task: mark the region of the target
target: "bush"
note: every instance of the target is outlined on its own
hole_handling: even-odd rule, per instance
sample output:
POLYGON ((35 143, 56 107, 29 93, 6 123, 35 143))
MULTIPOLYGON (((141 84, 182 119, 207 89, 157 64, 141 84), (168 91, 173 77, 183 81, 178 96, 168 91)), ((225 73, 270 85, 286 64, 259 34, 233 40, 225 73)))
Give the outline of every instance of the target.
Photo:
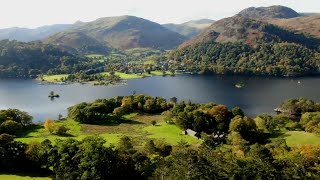
POLYGON ((51 134, 53 134, 56 128, 56 126, 54 120, 50 119, 46 119, 45 124, 44 122, 44 127, 46 131, 47 131, 51 134))
POLYGON ((132 149, 133 149, 133 147, 131 139, 127 136, 124 136, 120 138, 117 148, 121 151, 128 151, 132 149))
POLYGON ((16 122, 12 120, 8 120, 4 122, 3 122, 0 127, 0 132, 9 134, 14 135, 15 135, 20 131, 22 127, 21 124, 16 122))
POLYGON ((55 132, 56 132, 57 135, 66 135, 68 130, 70 130, 68 128, 63 125, 57 127, 55 132))
POLYGON ((157 123, 154 119, 151 123, 154 127, 157 123))

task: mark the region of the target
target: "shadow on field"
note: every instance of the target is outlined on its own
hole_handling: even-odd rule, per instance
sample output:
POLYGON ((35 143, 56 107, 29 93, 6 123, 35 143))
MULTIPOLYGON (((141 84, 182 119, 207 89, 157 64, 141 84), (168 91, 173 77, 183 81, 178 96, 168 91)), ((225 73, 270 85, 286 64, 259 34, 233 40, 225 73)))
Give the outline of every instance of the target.
POLYGON ((122 124, 137 125, 141 124, 145 124, 145 123, 134 120, 122 118, 110 117, 109 117, 105 119, 101 119, 98 121, 93 121, 95 122, 91 123, 91 125, 108 126, 117 126, 122 124))
POLYGON ((37 124, 33 124, 31 125, 26 127, 21 130, 17 135, 17 137, 23 138, 27 138, 30 136, 27 136, 29 133, 34 132, 38 130, 43 128, 41 125, 37 124))

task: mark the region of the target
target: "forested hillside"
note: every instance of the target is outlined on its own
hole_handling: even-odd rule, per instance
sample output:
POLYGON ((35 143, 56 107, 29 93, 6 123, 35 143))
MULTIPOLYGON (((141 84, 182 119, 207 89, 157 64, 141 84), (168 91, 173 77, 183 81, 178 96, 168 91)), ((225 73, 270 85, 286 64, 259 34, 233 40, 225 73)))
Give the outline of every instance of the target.
POLYGON ((319 56, 320 40, 303 34, 284 29, 280 27, 257 20, 238 16, 224 19, 216 22, 203 33, 195 38, 181 45, 180 48, 170 54, 169 59, 174 67, 180 68, 184 68, 191 71, 207 73, 228 74, 263 75, 286 76, 295 76, 311 74, 318 74, 320 65, 319 56))
POLYGON ((35 77, 40 74, 55 74, 76 72, 82 70, 88 69, 95 65, 88 61, 84 58, 70 53, 55 46, 41 43, 42 42, 36 42, 26 43, 15 41, 4 40, 0 42, 0 77, 17 78, 24 78, 35 77))

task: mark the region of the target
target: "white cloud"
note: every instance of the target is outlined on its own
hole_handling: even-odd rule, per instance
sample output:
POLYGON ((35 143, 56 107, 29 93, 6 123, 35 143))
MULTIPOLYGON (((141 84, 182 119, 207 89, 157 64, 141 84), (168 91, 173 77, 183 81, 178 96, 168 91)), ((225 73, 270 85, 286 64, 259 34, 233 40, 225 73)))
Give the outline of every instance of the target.
POLYGON ((85 21, 90 21, 102 17, 124 15, 128 14, 137 16, 152 20, 161 23, 173 22, 177 23, 193 19, 203 18, 220 19, 224 17, 231 16, 243 9, 252 6, 286 5, 300 12, 316 12, 320 10, 320 5, 319 0, 238 0, 1 0, 0 20, 0 28, 16 26, 23 27, 35 27, 48 24, 65 23, 72 23, 78 20, 85 21))

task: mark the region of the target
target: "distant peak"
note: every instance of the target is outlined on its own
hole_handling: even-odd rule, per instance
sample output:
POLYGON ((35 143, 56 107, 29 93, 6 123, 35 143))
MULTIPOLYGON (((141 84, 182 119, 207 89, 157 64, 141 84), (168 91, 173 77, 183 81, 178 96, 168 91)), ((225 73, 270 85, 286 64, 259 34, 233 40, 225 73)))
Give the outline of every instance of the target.
POLYGON ((288 7, 279 5, 273 5, 275 6, 263 7, 250 7, 241 11, 238 15, 239 15, 251 18, 273 18, 286 19, 293 18, 301 16, 301 15, 292 9, 288 7))

